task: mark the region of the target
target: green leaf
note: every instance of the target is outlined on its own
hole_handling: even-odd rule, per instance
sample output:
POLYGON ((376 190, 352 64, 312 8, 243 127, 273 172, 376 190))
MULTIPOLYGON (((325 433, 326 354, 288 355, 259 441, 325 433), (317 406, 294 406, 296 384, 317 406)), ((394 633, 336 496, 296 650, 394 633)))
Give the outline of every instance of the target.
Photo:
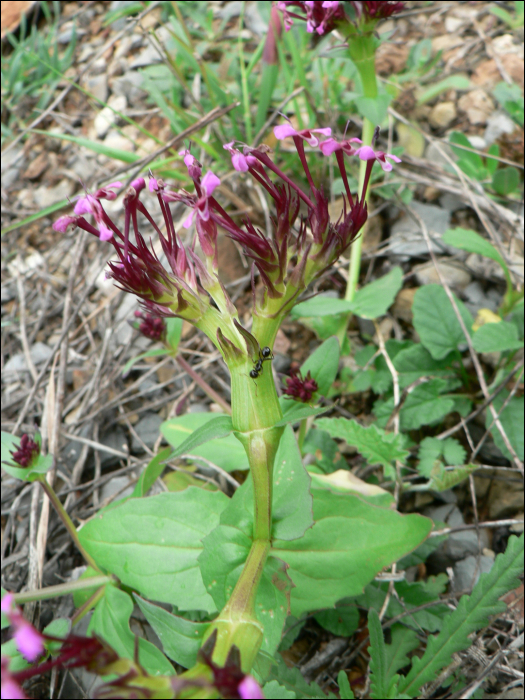
POLYGON ((282 427, 291 424, 297 423, 311 416, 319 415, 328 411, 330 406, 316 407, 282 396, 279 400, 283 413, 283 418, 276 423, 274 427, 282 427))
POLYGON ((203 637, 210 623, 206 622, 195 622, 173 614, 163 608, 148 601, 135 594, 132 595, 147 620, 161 641, 163 650, 168 657, 186 668, 193 666, 197 660, 197 655, 201 645, 203 637))
POLYGON ((437 463, 441 464, 440 458, 443 456, 447 464, 455 466, 465 464, 466 451, 458 441, 453 438, 448 438, 444 440, 440 440, 436 438, 427 437, 422 440, 420 445, 418 457, 419 459, 418 472, 423 476, 430 478, 433 469, 437 463))
POLYGON ((393 302, 402 285, 403 277, 403 273, 401 267, 394 267, 389 273, 360 289, 356 293, 351 303, 351 311, 362 318, 375 319, 380 316, 384 315, 393 302))
POLYGON ((431 477, 428 488, 440 492, 448 490, 465 480, 471 474, 479 468, 476 464, 469 464, 459 467, 445 469, 441 464, 436 464, 431 472, 430 477, 431 477))
MULTIPOLYGON (((203 553, 198 557, 204 583, 219 610, 223 608, 233 591, 246 561, 253 540, 239 529, 229 525, 220 525, 203 539, 203 553)), ((261 649, 271 655, 275 654, 280 641, 289 606, 288 600, 290 584, 282 561, 269 557, 266 562, 256 595, 255 608, 257 618, 264 627, 264 636, 261 649)))
POLYGON ((338 469, 346 467, 346 462, 339 454, 339 459, 336 460, 339 450, 338 444, 331 438, 327 432, 313 427, 307 434, 302 446, 302 453, 315 455, 316 460, 316 464, 324 473, 328 474, 333 472, 338 469))
POLYGON ((154 348, 156 349, 149 350, 134 357, 127 361, 122 371, 122 375, 125 376, 129 373, 134 364, 138 362, 143 359, 153 357, 158 357, 167 355, 170 352, 165 348, 154 348))
POLYGON ((476 232, 470 229, 457 228, 453 229, 448 229, 443 235, 443 241, 448 245, 487 257, 497 262, 507 272, 507 267, 503 258, 494 246, 488 241, 476 232))
MULTIPOLYGON (((422 105, 438 96, 443 92, 451 89, 456 90, 467 90, 470 86, 470 82, 468 78, 460 75, 452 75, 442 80, 432 84, 429 88, 420 91, 417 97, 418 105, 422 105)), ((461 132, 452 132, 456 134, 461 132)))
MULTIPOLYGON (((524 435, 523 431, 524 417, 524 397, 518 397, 514 396, 509 402, 499 417, 503 428, 513 448, 520 459, 524 460, 524 435)), ((491 433, 495 443, 508 460, 512 460, 512 456, 507 448, 497 427, 494 424, 491 429, 491 433)), ((504 390, 494 399, 493 404, 497 412, 499 413, 504 402, 507 398, 509 394, 508 390, 504 390)), ((486 412, 486 428, 490 426, 493 420, 492 414, 488 409, 486 412)))
POLYGON ((452 654, 468 648, 473 641, 468 636, 488 625, 490 616, 501 613, 506 609, 506 605, 500 599, 504 594, 520 585, 518 577, 523 572, 523 553, 524 535, 519 538, 510 536, 505 553, 498 555, 490 572, 482 573, 470 596, 463 595, 455 611, 445 617, 441 632, 437 635, 429 638, 425 652, 421 658, 413 657, 413 667, 406 678, 400 680, 399 690, 412 697, 418 694, 419 689, 425 684, 433 681, 437 674, 452 661, 452 654))
POLYGON ((523 342, 518 339, 518 330, 515 324, 504 321, 495 323, 486 323, 476 330, 473 336, 472 340, 474 348, 477 352, 503 352, 509 350, 516 350, 523 347, 523 342))
POLYGON ((493 176, 497 169, 499 164, 497 159, 500 155, 500 151, 499 147, 497 143, 493 143, 489 148, 487 152, 486 165, 489 175, 493 176), (494 158, 487 157, 490 155, 496 156, 494 158))
POLYGON ((116 575, 125 585, 135 589, 142 595, 150 599, 173 604, 182 609, 194 609, 212 612, 216 609, 212 599, 205 590, 197 560, 203 548, 201 539, 219 525, 219 516, 228 503, 228 498, 220 491, 212 492, 190 487, 183 492, 167 493, 140 499, 130 499, 98 514, 79 531, 79 540, 101 568, 116 575))
POLYGON ((332 609, 324 610, 314 615, 315 620, 325 629, 337 636, 342 636, 349 637, 359 628, 359 611, 355 605, 349 605, 341 604, 332 609))
MULTIPOLYGON (((458 349, 466 340, 451 303, 445 291, 440 285, 433 284, 418 288, 414 298, 413 309, 413 324, 424 346, 437 361, 446 357, 450 352, 458 349)), ((469 333, 473 322, 471 315, 462 302, 455 298, 459 311, 469 333)))
POLYGON ((176 352, 180 341, 182 330, 183 323, 183 319, 179 318, 167 318, 166 321, 166 341, 169 346, 172 353, 176 352))
POLYGON ((232 435, 233 425, 229 416, 210 413, 194 413, 171 419, 161 424, 160 430, 171 446, 177 449, 171 453, 169 459, 188 453, 201 456, 228 472, 248 469, 247 457, 242 444, 232 435))
POLYGON ((393 97, 386 92, 373 97, 360 96, 355 99, 355 104, 360 115, 368 119, 372 124, 381 125, 386 117, 387 113, 388 107, 393 97))
POLYGON ((307 683, 297 667, 288 668, 280 655, 277 655, 277 659, 271 669, 269 676, 268 682, 277 681, 281 687, 285 688, 289 692, 295 692, 296 696, 306 700, 324 700, 337 697, 331 693, 325 694, 318 684, 314 683, 307 683))
POLYGON ((481 181, 486 177, 488 173, 481 156, 477 153, 459 148, 455 148, 453 144, 457 144, 472 149, 473 147, 468 138, 461 132, 452 132, 449 137, 449 141, 453 152, 459 157, 458 166, 470 176, 481 181))
MULTIPOLYGON (((414 430, 424 425, 428 425, 437 422, 453 410, 454 402, 452 398, 439 395, 447 388, 447 384, 442 378, 437 378, 415 387, 413 391, 409 393, 401 409, 400 416, 400 426, 403 431, 414 430)), ((375 414, 385 422, 385 417, 390 416, 394 408, 393 398, 381 405, 381 411, 375 414)))
POLYGON ((347 313, 352 311, 352 302, 341 299, 320 295, 298 304, 292 309, 291 314, 292 318, 317 317, 329 316, 334 314, 347 313))
MULTIPOLYGON (((385 651, 388 676, 392 678, 395 673, 402 668, 410 663, 407 654, 419 647, 420 643, 416 631, 409 628, 401 624, 395 624, 390 627, 391 633, 391 643, 385 646, 385 651)), ((444 608, 448 610, 447 606, 443 605, 444 608)))
POLYGON ((337 374, 339 364, 340 350, 339 340, 336 336, 332 336, 323 342, 301 366, 302 377, 306 377, 308 371, 310 371, 312 376, 317 382, 319 394, 326 396, 337 374))
POLYGON ((272 537, 284 540, 291 540, 299 538, 313 525, 312 508, 312 497, 310 493, 310 476, 303 465, 296 439, 291 427, 287 426, 281 438, 275 459, 273 480, 274 484, 272 527, 272 537))
POLYGON ((447 438, 441 441, 442 443, 443 455, 448 465, 457 466, 465 464, 466 451, 462 445, 454 438, 447 438))
POLYGON ((337 681, 339 688, 339 692, 341 700, 354 700, 355 697, 351 689, 346 672, 342 670, 338 673, 337 681))
POLYGON ((394 368, 399 372, 399 382, 400 388, 404 389, 421 377, 427 376, 448 378, 456 376, 454 370, 450 367, 451 361, 448 356, 440 360, 435 360, 426 348, 420 342, 401 350, 393 359, 394 368))
POLYGON ((345 596, 358 595, 379 571, 419 545, 428 535, 432 527, 430 520, 418 515, 402 515, 389 509, 372 506, 355 496, 330 492, 325 490, 312 489, 315 525, 302 538, 289 542, 275 539, 272 549, 273 554, 289 564, 288 574, 295 585, 291 592, 291 613, 298 617, 307 612, 321 608, 329 608, 345 596))
POLYGON ((388 690, 390 679, 388 675, 384 638, 378 614, 372 607, 368 613, 368 626, 370 637, 370 645, 369 649, 370 657, 370 664, 371 698, 387 698, 389 695, 388 690))
POLYGON ((297 698, 296 692, 286 689, 284 686, 280 685, 278 681, 273 680, 268 682, 263 686, 263 690, 264 698, 271 700, 286 700, 290 699, 297 698))
POLYGON ((141 474, 138 480, 131 497, 143 497, 149 490, 156 480, 165 469, 165 462, 169 457, 171 449, 167 447, 157 454, 148 464, 145 470, 141 474))
POLYGON ((355 447, 367 460, 369 464, 381 463, 390 477, 395 476, 395 472, 392 465, 393 460, 405 461, 409 453, 403 447, 404 438, 401 434, 387 433, 383 430, 372 425, 366 428, 353 421, 343 418, 332 419, 328 418, 316 420, 316 426, 326 431, 333 437, 343 439, 350 445, 355 447))
POLYGON ((115 650, 119 657, 134 660, 136 652, 136 646, 138 642, 138 660, 142 667, 150 674, 154 676, 161 675, 173 676, 175 671, 172 665, 155 645, 143 638, 132 633, 129 626, 129 621, 134 608, 130 595, 109 584, 105 589, 105 596, 97 603, 88 627, 89 635, 95 633, 104 639, 115 650))

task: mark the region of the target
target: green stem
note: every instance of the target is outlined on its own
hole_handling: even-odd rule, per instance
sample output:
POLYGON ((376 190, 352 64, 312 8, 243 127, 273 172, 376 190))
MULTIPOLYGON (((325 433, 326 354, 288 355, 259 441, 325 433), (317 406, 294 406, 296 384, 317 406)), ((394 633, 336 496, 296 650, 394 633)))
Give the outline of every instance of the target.
POLYGON ((53 489, 46 479, 44 474, 39 480, 39 481, 54 507, 74 542, 88 565, 92 567, 96 572, 102 573, 95 561, 87 551, 83 547, 78 536, 78 532, 68 514, 63 507, 58 497, 53 489))
POLYGON ((14 598, 17 605, 21 605, 30 602, 40 600, 44 600, 66 595, 75 592, 102 586, 115 580, 113 576, 100 575, 92 577, 85 578, 72 582, 50 586, 41 589, 14 594, 14 598))
POLYGON ((298 438, 298 444, 300 452, 302 452, 302 448, 307 431, 308 427, 307 423, 307 419, 302 419, 300 422, 299 429, 298 438))

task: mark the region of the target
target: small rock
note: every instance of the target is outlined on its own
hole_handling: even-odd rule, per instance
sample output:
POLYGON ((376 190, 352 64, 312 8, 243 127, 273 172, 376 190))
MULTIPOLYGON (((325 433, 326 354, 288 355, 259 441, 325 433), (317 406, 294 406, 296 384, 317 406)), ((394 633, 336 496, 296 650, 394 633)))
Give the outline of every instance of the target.
POLYGON ((450 193, 441 194, 440 191, 439 203, 442 208, 452 213, 460 209, 464 209, 468 206, 460 197, 454 194, 450 193))
MULTIPOLYGON (((99 441, 101 444, 123 453, 129 453, 126 434, 121 426, 117 424, 109 431, 101 436, 99 441)), ((107 452, 101 450, 99 451, 102 468, 107 468, 116 464, 123 458, 108 452, 107 452)))
POLYGON ((116 131, 112 130, 105 136, 104 143, 106 147, 120 150, 130 152, 134 151, 134 144, 127 138, 116 131))
POLYGON ((108 96, 108 88, 107 73, 101 73, 101 74, 88 77, 85 83, 85 88, 94 95, 96 99, 103 103, 107 102, 108 96))
POLYGON ((464 559, 457 562, 453 567, 454 573, 453 585, 452 587, 454 591, 466 591, 470 592, 478 581, 481 573, 488 573, 491 569, 494 563, 494 557, 483 555, 479 557, 473 556, 469 556, 464 559))
POLYGON ((71 197, 75 188, 75 184, 68 178, 64 178, 54 187, 50 187, 43 185, 35 190, 33 193, 34 200, 38 207, 42 208, 46 208, 62 200, 62 199, 71 197))
POLYGON ((483 308, 487 308, 494 312, 496 312, 501 302, 501 296, 495 289, 491 289, 486 293, 480 283, 476 281, 469 283, 463 291, 463 295, 466 301, 465 304, 474 317, 476 317, 479 310, 483 308))
MULTIPOLYGON (((433 556, 441 567, 446 567, 452 563, 465 558, 466 555, 477 555, 479 552, 478 538, 475 530, 460 530, 449 535, 447 540, 437 549, 433 556)), ((464 524, 463 515, 457 506, 453 503, 440 506, 433 506, 425 510, 425 515, 432 518, 435 521, 444 521, 448 527, 454 528, 464 524)), ((481 548, 488 546, 488 538, 486 530, 482 528, 480 531, 480 544, 481 548)))
MULTIPOLYGON (((44 363, 52 353, 52 348, 46 344, 41 342, 37 342, 30 348, 30 356, 34 365, 37 366, 44 363)), ((17 353, 8 360, 4 366, 3 371, 4 374, 23 372, 29 371, 24 353, 17 353)))
POLYGON ((494 110, 494 102, 483 89, 479 88, 469 92, 461 97, 458 102, 459 109, 465 112, 471 124, 475 125, 480 124, 485 124, 489 116, 494 110))
MULTIPOLYGON (((471 275, 461 266, 451 261, 446 261, 441 258, 438 261, 440 272, 450 287, 457 290, 461 290, 471 283, 471 275)), ((433 262, 430 262, 415 266, 412 270, 415 272, 418 283, 422 286, 432 284, 440 284, 440 277, 433 262)))
POLYGON ((209 407, 205 404, 196 402, 191 404, 188 409, 188 413, 205 413, 209 412, 209 407))
POLYGON ((135 485, 129 475, 123 475, 121 476, 117 476, 109 480, 102 486, 100 494, 100 500, 103 501, 118 493, 118 496, 112 502, 116 502, 129 496, 133 493, 135 485))
POLYGON ((492 485, 489 496, 489 515, 491 519, 496 520, 504 518, 514 518, 519 512, 523 510, 523 488, 522 484, 507 481, 495 480, 492 485))
POLYGON ((485 141, 487 145, 491 145, 493 143, 504 134, 512 134, 516 127, 516 125, 513 120, 509 117, 507 113, 502 110, 498 110, 491 114, 487 121, 487 124, 484 136, 485 141))
POLYGON ((401 289, 396 298, 392 308, 392 312, 395 317, 399 318, 407 323, 411 323, 413 318, 412 308, 415 294, 417 292, 417 288, 409 288, 405 289, 401 289))
MULTIPOLYGON (((159 436, 160 432, 160 426, 163 421, 157 413, 149 412, 144 414, 144 415, 134 427, 135 432, 140 439, 150 449, 154 447, 155 443, 159 436)), ((144 448, 140 441, 133 435, 132 440, 131 449, 133 453, 144 453, 144 448)))
MULTIPOLYGON (((398 261, 407 261, 414 257, 428 255, 428 246, 423 236, 419 222, 407 212, 392 227, 388 249, 388 256, 398 261)), ((448 247, 442 242, 442 235, 450 226, 450 212, 436 206, 414 201, 410 205, 426 224, 434 252, 448 251, 448 247)))
POLYGON ((111 85, 113 94, 118 95, 125 95, 129 104, 136 104, 148 94, 141 86, 144 80, 142 75, 135 71, 129 70, 124 75, 114 78, 111 85))
POLYGON ((106 135, 109 130, 119 119, 117 112, 122 112, 126 109, 127 103, 126 97, 123 95, 111 96, 107 107, 103 108, 96 116, 94 120, 94 126, 97 137, 102 138, 106 135))
POLYGON ((445 102, 440 102, 434 106, 429 116, 429 123, 435 128, 445 128, 451 124, 451 122, 455 120, 457 115, 455 104, 451 101, 447 101, 445 102))
POLYGON ((425 158, 436 165, 445 167, 445 169, 450 168, 450 163, 446 156, 453 162, 457 159, 449 144, 445 143, 438 143, 432 142, 426 149, 425 154, 425 158))
POLYGON ((471 271, 473 275, 485 280, 492 279, 504 279, 504 274, 500 265, 495 261, 475 253, 471 253, 467 258, 465 262, 467 268, 471 271))

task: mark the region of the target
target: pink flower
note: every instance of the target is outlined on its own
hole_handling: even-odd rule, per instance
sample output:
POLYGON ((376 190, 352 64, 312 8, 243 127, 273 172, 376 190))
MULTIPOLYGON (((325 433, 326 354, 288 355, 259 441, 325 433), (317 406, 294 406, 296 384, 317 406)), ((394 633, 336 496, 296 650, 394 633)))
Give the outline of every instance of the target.
POLYGON ((193 221, 194 216, 196 216, 203 221, 208 221, 210 217, 208 201, 216 187, 220 185, 220 180, 212 171, 208 171, 204 177, 201 184, 202 192, 193 209, 183 223, 184 228, 189 228, 193 221))
POLYGON ((188 149, 179 151, 179 155, 183 156, 184 163, 187 167, 189 175, 193 179, 200 179, 202 172, 201 165, 188 149))
POLYGON ((371 146, 363 146, 355 151, 359 156, 360 159, 368 161, 374 159, 380 164, 383 171, 387 172, 391 171, 393 166, 385 160, 388 158, 396 163, 403 162, 397 156, 379 151, 375 151, 371 146))
POLYGON ((253 677, 247 674, 239 684, 237 690, 240 698, 245 699, 250 699, 255 700, 264 699, 264 695, 263 695, 260 687, 253 677))
MULTIPOLYGON (((78 216, 82 216, 86 214, 90 214, 94 216, 99 233, 100 240, 107 241, 111 240, 113 233, 111 229, 105 223, 106 216, 99 199, 115 200, 117 194, 109 189, 123 186, 121 182, 114 182, 98 190, 93 195, 89 194, 79 198, 74 208, 74 213, 78 216)), ((55 224, 54 228, 58 231, 64 226, 67 228, 68 222, 64 221, 65 217, 61 217, 55 224)))
POLYGON ((14 630, 13 635, 19 650, 26 659, 31 662, 35 661, 44 651, 43 637, 23 616, 19 608, 16 607, 13 594, 7 593, 2 600, 1 606, 1 610, 8 618, 14 630))
POLYGON ((298 131, 293 128, 290 124, 283 124, 274 127, 274 133, 277 139, 281 140, 288 137, 298 137, 303 139, 312 147, 317 147, 320 143, 319 139, 312 134, 318 133, 327 136, 331 136, 331 128, 305 129, 298 131))
POLYGON ((249 154, 243 154, 237 149, 233 147, 234 142, 233 141, 223 145, 223 148, 231 154, 232 158, 232 164, 235 170, 245 172, 258 163, 257 159, 249 154))
POLYGON ((329 138, 320 144, 320 149, 325 156, 327 156, 339 150, 341 150, 348 155, 353 155, 359 150, 352 146, 353 143, 357 143, 361 144, 363 142, 358 138, 354 138, 340 142, 333 138, 329 138))

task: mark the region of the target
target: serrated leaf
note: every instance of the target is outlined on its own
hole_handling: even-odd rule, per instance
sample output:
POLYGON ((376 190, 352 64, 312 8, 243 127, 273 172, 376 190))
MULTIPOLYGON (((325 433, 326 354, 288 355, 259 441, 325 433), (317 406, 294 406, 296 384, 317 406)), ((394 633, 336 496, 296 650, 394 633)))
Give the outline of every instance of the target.
POLYGON ((474 348, 477 352, 501 352, 509 350, 516 350, 523 347, 523 341, 519 340, 517 327, 513 323, 501 321, 498 323, 487 323, 481 326, 473 335, 472 340, 474 348))
POLYGON ((333 419, 325 418, 316 421, 316 425, 320 428, 327 431, 330 435, 344 440, 350 445, 355 447, 367 460, 371 464, 381 463, 390 476, 395 474, 391 463, 395 460, 405 461, 409 453, 403 449, 404 438, 401 434, 387 433, 373 425, 366 428, 360 425, 355 421, 351 421, 344 418, 333 419))
POLYGON ((442 453, 442 448, 441 441, 436 438, 430 437, 426 437, 421 442, 418 453, 419 463, 417 467, 418 472, 423 476, 429 479, 432 470, 436 461, 438 461, 442 453))
POLYGON ((291 590, 291 613, 297 616, 314 609, 333 607, 337 601, 346 596, 358 595, 366 584, 382 569, 419 545, 427 536, 432 526, 431 521, 419 515, 402 515, 389 509, 375 507, 352 495, 337 494, 324 490, 313 489, 314 515, 315 524, 302 538, 291 542, 275 540, 271 552, 289 565, 288 573, 296 587, 291 590))
POLYGON ((370 666, 371 698, 380 699, 388 697, 388 689, 390 678, 388 677, 384 638, 378 614, 372 607, 368 613, 368 626, 370 637, 370 645, 369 649, 370 657, 369 668, 370 666))
POLYGON ((286 700, 290 699, 297 698, 297 696, 295 692, 284 687, 285 686, 280 685, 278 681, 274 680, 268 682, 263 686, 263 690, 264 698, 271 700, 279 700, 281 699, 286 700))
POLYGON ((441 632, 437 635, 429 638, 425 652, 421 658, 413 657, 413 666, 406 678, 399 682, 399 691, 414 697, 425 683, 433 681, 436 675, 452 661, 452 654, 469 648, 472 642, 468 636, 489 624, 489 616, 505 611, 506 606, 500 599, 504 594, 520 585, 518 577, 523 570, 523 553, 524 535, 519 538, 511 535, 505 553, 498 555, 490 572, 482 573, 470 596, 463 595, 455 611, 445 617, 441 632))
POLYGON ((454 438, 447 438, 442 441, 443 445, 442 449, 443 455, 447 464, 453 466, 465 465, 466 451, 462 445, 454 438))
POLYGON ((229 416, 206 413, 195 413, 182 416, 168 420, 161 424, 160 429, 166 440, 176 449, 169 455, 170 460, 182 454, 188 453, 201 456, 228 472, 248 469, 248 463, 245 451, 241 443, 232 435, 233 425, 229 416))
POLYGON ((363 318, 374 319, 384 315, 393 302, 402 285, 403 277, 403 273, 401 267, 394 267, 389 273, 378 279, 370 283, 356 292, 354 298, 351 302, 351 310, 357 315, 363 318))
MULTIPOLYGON (((514 396, 509 402, 499 417, 503 428, 512 446, 521 460, 524 460, 524 434, 523 430, 524 418, 524 397, 518 397, 514 396)), ((511 460, 512 456, 507 448, 499 430, 494 424, 491 429, 491 434, 497 446, 507 459, 511 460)), ((493 404, 497 412, 499 413, 504 402, 507 398, 509 394, 508 390, 504 390, 494 399, 493 404)), ((486 416, 486 428, 490 426, 493 420, 492 413, 487 409, 486 416)))
POLYGON ((221 491, 212 492, 190 487, 183 492, 167 493, 140 499, 133 498, 102 512, 89 521, 79 532, 79 538, 82 544, 104 570, 115 575, 126 585, 137 590, 142 595, 150 599, 173 604, 182 609, 194 609, 212 612, 216 609, 212 599, 205 590, 197 560, 203 548, 201 540, 219 524, 219 517, 229 500, 221 491))
POLYGON ((347 469, 340 469, 328 475, 311 473, 312 487, 317 488, 328 488, 335 491, 340 491, 357 495, 374 505, 385 507, 391 507, 395 500, 391 493, 372 483, 368 483, 360 479, 347 469))
MULTIPOLYGON (((413 306, 413 319, 414 327, 420 337, 422 343, 430 353, 434 359, 439 360, 445 358, 449 353, 458 349, 466 340, 451 303, 445 291, 440 285, 432 284, 419 288, 415 294, 413 306)), ((459 311, 467 329, 470 333, 473 321, 470 313, 461 301, 455 298, 459 311)))
POLYGON ((312 376, 316 381, 318 385, 318 391, 321 395, 325 396, 330 388, 337 374, 340 354, 340 347, 338 337, 332 336, 322 343, 302 365, 301 370, 302 376, 306 377, 308 371, 310 371, 312 376))
POLYGON ((478 465, 468 464, 460 467, 450 468, 446 469, 442 466, 435 465, 430 475, 429 488, 440 492, 448 490, 465 480, 471 474, 479 468, 478 465))
POLYGON ((186 668, 193 666, 196 662, 203 637, 210 624, 209 622, 195 622, 173 614, 166 610, 134 594, 134 598, 145 617, 161 641, 163 650, 168 657, 186 668))
POLYGON ((391 633, 391 643, 385 646, 385 651, 388 677, 392 678, 397 671, 410 663, 407 654, 419 647, 420 643, 416 631, 400 624, 395 624, 390 627, 391 633))
POLYGON ((138 661, 147 672, 154 676, 161 675, 171 676, 175 674, 173 666, 157 647, 147 640, 132 633, 129 626, 129 621, 134 608, 130 595, 112 585, 108 585, 105 589, 104 597, 97 603, 88 627, 89 635, 95 633, 107 642, 115 651, 119 657, 134 660, 136 652, 136 646, 138 642, 138 661))
POLYGON ((288 668, 285 664, 281 656, 277 654, 277 660, 271 668, 267 683, 275 680, 288 691, 296 693, 296 696, 306 700, 317 700, 334 699, 337 697, 332 693, 325 694, 318 684, 314 683, 307 683, 297 667, 288 668))
POLYGON ((438 378, 424 384, 417 386, 408 396, 401 410, 401 430, 411 430, 416 429, 423 425, 427 425, 439 420, 452 411, 454 404, 453 398, 444 397, 439 395, 444 388, 444 380, 438 378))
POLYGON ((349 683, 347 674, 343 669, 338 673, 337 681, 339 688, 339 692, 341 700, 354 700, 355 697, 349 683))

